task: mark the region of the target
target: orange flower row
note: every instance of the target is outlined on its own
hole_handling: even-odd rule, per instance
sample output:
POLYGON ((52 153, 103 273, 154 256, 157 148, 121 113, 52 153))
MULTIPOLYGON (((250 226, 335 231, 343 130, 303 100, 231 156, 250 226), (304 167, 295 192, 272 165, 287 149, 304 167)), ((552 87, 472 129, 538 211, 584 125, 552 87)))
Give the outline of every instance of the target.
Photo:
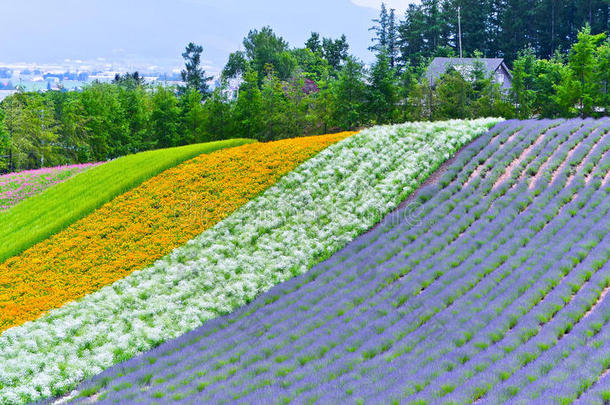
POLYGON ((291 139, 274 142, 250 144, 202 155, 166 171, 104 205, 99 209, 66 229, 0 265, 0 331, 36 318, 46 311, 81 297, 149 265, 215 224, 273 184, 282 176, 329 145, 347 137, 353 133, 340 133, 329 135, 291 139))

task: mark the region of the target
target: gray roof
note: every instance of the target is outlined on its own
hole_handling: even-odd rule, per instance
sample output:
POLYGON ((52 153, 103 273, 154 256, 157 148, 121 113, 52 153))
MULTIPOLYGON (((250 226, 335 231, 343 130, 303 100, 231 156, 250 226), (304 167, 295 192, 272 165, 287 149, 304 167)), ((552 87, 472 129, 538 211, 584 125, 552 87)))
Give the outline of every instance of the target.
POLYGON ((453 67, 461 73, 464 74, 470 72, 474 66, 474 62, 478 60, 483 63, 488 75, 494 74, 501 66, 510 77, 510 72, 504 63, 504 59, 500 58, 457 58, 437 57, 432 61, 427 70, 426 74, 429 79, 436 81, 441 75, 445 73, 449 67, 453 67))

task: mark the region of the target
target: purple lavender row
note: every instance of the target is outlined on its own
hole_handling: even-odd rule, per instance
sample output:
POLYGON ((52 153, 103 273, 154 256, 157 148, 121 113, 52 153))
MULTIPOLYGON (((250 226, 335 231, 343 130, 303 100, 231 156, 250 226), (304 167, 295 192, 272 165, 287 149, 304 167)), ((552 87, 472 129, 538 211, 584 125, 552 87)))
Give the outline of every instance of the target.
MULTIPOLYGON (((439 320, 438 323, 441 324, 445 321, 443 321, 439 320)), ((406 360, 404 361, 408 362, 408 360, 406 360)))
MULTIPOLYGON (((429 340, 427 340, 428 344, 435 344, 429 340)), ((487 304, 479 304, 479 306, 483 306, 487 304)), ((516 275, 515 274, 515 272, 513 272, 512 276, 516 275)), ((520 238, 522 238, 525 236, 521 235, 520 238)), ((480 287, 479 289, 479 293, 481 291, 480 287)), ((461 321, 462 322, 464 322, 463 318, 461 321)), ((548 215, 548 213, 547 213, 544 215, 548 215)), ((457 309, 458 311, 460 310, 458 309, 457 309)), ((455 327, 455 326, 456 325, 452 326, 455 327)), ((446 326, 444 327, 449 327, 447 326, 446 326)), ((505 282, 504 284, 506 284, 505 282)))
MULTIPOLYGON (((573 401, 583 394, 589 385, 599 377, 610 366, 610 305, 602 301, 593 314, 589 315, 587 319, 587 328, 581 338, 582 343, 579 350, 572 350, 568 358, 562 358, 551 370, 546 371, 550 363, 546 361, 542 366, 546 374, 534 382, 521 396, 524 400, 540 398, 551 398, 559 402, 573 401)), ((565 356, 565 350, 560 356, 565 356)), ((605 270, 610 272, 610 267, 605 270)))
MULTIPOLYGON (((602 243, 597 245, 585 262, 581 264, 568 273, 568 277, 547 295, 539 309, 548 304, 552 309, 551 316, 549 320, 542 324, 537 315, 543 312, 533 312, 519 321, 501 341, 502 346, 495 348, 497 353, 484 353, 491 359, 491 354, 502 357, 503 362, 490 362, 484 373, 476 376, 476 383, 469 386, 463 378, 455 391, 448 399, 460 400, 460 398, 472 399, 477 392, 487 392, 486 398, 492 400, 506 393, 503 389, 502 380, 511 379, 510 386, 515 386, 515 380, 520 387, 526 386, 529 381, 528 373, 523 367, 533 362, 532 368, 536 371, 533 375, 538 374, 538 362, 547 357, 554 355, 560 355, 567 345, 571 344, 579 338, 577 329, 572 330, 578 314, 583 314, 586 310, 582 300, 593 295, 585 289, 577 299, 569 300, 573 293, 573 288, 582 286, 582 276, 586 271, 587 267, 594 261, 605 255, 603 243, 608 243, 610 239, 606 236, 602 243), (562 308, 557 312, 553 314, 556 308, 562 308)), ((567 265, 566 261, 558 266, 563 266, 567 265)), ((578 328, 585 327, 577 324, 578 328)))
MULTIPOLYGON (((594 384, 575 401, 575 404, 580 405, 604 405, 610 402, 610 366, 606 365, 606 369, 594 384)), ((608 359, 610 354, 606 352, 604 355, 604 359, 608 359)))

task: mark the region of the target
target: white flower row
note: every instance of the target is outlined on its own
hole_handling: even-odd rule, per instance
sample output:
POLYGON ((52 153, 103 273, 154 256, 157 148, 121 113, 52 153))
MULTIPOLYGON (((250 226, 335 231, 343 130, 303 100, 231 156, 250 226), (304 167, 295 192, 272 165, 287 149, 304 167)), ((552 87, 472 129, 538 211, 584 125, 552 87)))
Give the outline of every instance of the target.
POLYGON ((8 330, 0 335, 0 403, 18 403, 67 392, 84 379, 98 373, 119 361, 149 349, 154 345, 200 326, 204 321, 235 309, 277 284, 305 271, 322 258, 326 257, 369 228, 417 187, 424 174, 429 174, 459 148, 491 127, 498 119, 430 123, 412 123, 371 128, 331 146, 284 177, 274 186, 221 222, 154 264, 81 299, 54 310, 38 320, 8 330))

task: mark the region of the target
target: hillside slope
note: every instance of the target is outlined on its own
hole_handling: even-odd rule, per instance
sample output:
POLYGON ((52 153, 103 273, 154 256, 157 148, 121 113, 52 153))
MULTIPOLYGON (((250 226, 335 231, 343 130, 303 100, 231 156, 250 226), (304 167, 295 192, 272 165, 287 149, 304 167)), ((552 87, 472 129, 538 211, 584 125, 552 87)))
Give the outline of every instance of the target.
POLYGON ((339 133, 320 136, 298 138, 266 143, 253 143, 203 154, 162 172, 136 187, 118 196, 89 215, 0 265, 0 332, 38 317, 47 311, 82 297, 149 265, 217 223, 279 180, 284 175, 326 147, 341 140, 353 133, 339 133))
POLYGON ((184 161, 204 153, 208 153, 221 149, 255 141, 244 139, 227 140, 144 152, 122 157, 98 166, 52 187, 40 194, 29 198, 10 209, 0 213, 0 263, 65 228, 81 218, 89 214, 113 198, 138 185, 153 176, 184 161))
POLYGON ((414 403, 540 403, 570 403, 580 398, 583 403, 602 403, 610 391, 610 302, 606 294, 610 286, 610 118, 598 121, 508 121, 467 147, 437 183, 422 190, 410 204, 386 218, 385 222, 303 275, 275 287, 245 307, 228 316, 211 320, 192 332, 104 372, 78 389, 86 401, 152 401, 274 403, 319 401, 325 403, 381 403, 395 401, 414 403))
POLYGON ((279 182, 220 222, 147 268, 134 272, 112 284, 52 311, 38 319, 6 330, 0 336, 0 403, 20 402, 64 393, 86 378, 197 327, 209 320, 237 309, 277 284, 303 273, 367 230, 415 189, 439 166, 465 144, 484 133, 499 120, 493 118, 480 120, 425 123, 411 123, 367 129, 327 148, 282 178, 279 182))

